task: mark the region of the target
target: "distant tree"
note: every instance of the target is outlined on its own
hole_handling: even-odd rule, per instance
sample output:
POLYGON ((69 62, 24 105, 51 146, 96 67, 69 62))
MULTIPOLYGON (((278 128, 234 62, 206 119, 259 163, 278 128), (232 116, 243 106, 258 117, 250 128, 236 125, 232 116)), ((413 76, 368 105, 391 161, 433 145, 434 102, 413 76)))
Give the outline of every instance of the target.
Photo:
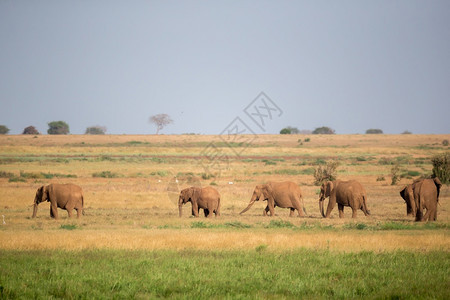
POLYGON ((406 129, 403 133, 402 131, 402 134, 411 134, 413 133, 407 130, 406 129))
POLYGON ((316 128, 312 133, 313 134, 335 134, 335 130, 332 129, 328 127, 318 127, 320 128, 316 128))
POLYGON ((7 126, 3 125, 0 125, 0 134, 4 134, 3 135, 8 133, 10 130, 7 126))
POLYGON ((159 131, 163 129, 166 125, 173 123, 173 121, 168 114, 158 114, 150 117, 149 122, 152 123, 157 127, 156 134, 159 134, 159 131))
POLYGON ((299 134, 307 135, 312 134, 312 131, 310 130, 301 130, 300 129, 299 134))
POLYGON ((367 129, 366 132, 366 134, 383 134, 383 131, 380 129, 367 129))
POLYGON ((47 132, 49 134, 57 135, 64 134, 68 134, 69 132, 69 126, 66 122, 62 121, 55 121, 48 123, 49 128, 47 132))
POLYGON ((22 134, 25 134, 36 135, 40 134, 37 129, 33 126, 29 126, 24 129, 22 134))
POLYGON ((92 126, 87 128, 85 134, 98 135, 102 135, 106 133, 106 127, 102 126, 92 126))
POLYGON ((288 128, 283 128, 280 132, 280 134, 291 134, 291 130, 288 128))

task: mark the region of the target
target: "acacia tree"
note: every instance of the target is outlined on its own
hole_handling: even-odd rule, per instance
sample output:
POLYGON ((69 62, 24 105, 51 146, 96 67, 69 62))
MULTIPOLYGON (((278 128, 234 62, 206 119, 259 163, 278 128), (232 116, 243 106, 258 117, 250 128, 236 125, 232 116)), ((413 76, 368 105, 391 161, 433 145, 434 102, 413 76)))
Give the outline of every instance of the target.
POLYGON ((150 117, 149 122, 154 124, 157 128, 156 133, 157 135, 161 129, 162 130, 166 125, 173 123, 173 121, 168 114, 158 114, 150 117))
POLYGON ((49 134, 68 134, 69 132, 69 126, 66 122, 62 121, 55 121, 48 123, 49 128, 47 132, 49 134))
POLYGON ((312 133, 313 134, 335 134, 335 131, 332 129, 328 127, 324 126, 325 127, 320 127, 315 129, 312 133))
POLYGON ((3 125, 0 125, 0 134, 7 134, 10 130, 7 126, 3 125))
POLYGON ((98 125, 96 126, 92 126, 87 128, 85 132, 85 134, 100 135, 104 135, 106 132, 107 128, 103 126, 98 126, 98 125))
POLYGON ((37 129, 33 126, 29 126, 25 128, 24 129, 22 134, 29 134, 36 135, 40 134, 37 129))

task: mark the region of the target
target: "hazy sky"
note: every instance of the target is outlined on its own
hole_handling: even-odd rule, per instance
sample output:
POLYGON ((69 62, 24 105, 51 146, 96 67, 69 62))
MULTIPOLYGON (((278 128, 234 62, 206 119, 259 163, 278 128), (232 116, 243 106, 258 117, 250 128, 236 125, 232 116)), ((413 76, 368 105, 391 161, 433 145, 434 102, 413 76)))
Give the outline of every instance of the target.
POLYGON ((157 129, 149 123, 149 116, 161 113, 168 113, 175 122, 161 131, 167 134, 193 133, 219 134, 238 117, 240 124, 256 133, 278 133, 285 125, 307 130, 326 125, 341 133, 363 133, 370 128, 380 128, 386 133, 400 133, 406 130, 416 133, 450 133, 450 1, 390 1, 242 1, 110 1, 68 1, 0 0, 0 124, 8 126, 11 134, 18 134, 31 124, 45 134, 48 122, 62 120, 68 123, 72 134, 83 134, 88 126, 105 125, 109 134, 153 134, 157 129), (271 100, 268 107, 278 106, 278 110, 259 110, 266 116, 273 112, 272 119, 266 117, 263 130, 243 111, 263 91, 271 100))

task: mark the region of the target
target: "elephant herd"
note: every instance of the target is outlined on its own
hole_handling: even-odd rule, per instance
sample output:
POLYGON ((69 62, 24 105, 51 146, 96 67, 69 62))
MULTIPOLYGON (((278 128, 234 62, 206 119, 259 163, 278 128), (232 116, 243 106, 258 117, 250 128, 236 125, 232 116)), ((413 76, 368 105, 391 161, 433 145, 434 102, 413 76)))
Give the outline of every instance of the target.
MULTIPOLYGON (((321 187, 319 199, 319 209, 323 217, 328 218, 337 202, 340 218, 344 217, 344 206, 352 208, 352 218, 356 218, 358 209, 361 209, 366 216, 371 215, 366 203, 367 199, 364 187, 357 180, 344 181, 336 180, 324 182, 321 187), (329 197, 326 213, 324 211, 324 200, 329 197)), ((294 216, 296 210, 299 217, 303 217, 306 213, 301 189, 296 183, 288 182, 270 182, 256 186, 248 206, 239 213, 245 213, 257 200, 268 201, 262 214, 271 216, 275 216, 274 207, 290 208, 290 216, 294 216)), ((406 204, 407 216, 414 216, 416 221, 435 221, 437 217, 437 206, 439 199, 439 195, 442 184, 438 178, 432 179, 419 179, 403 188, 400 193, 406 204)), ((36 193, 33 208, 33 219, 36 215, 38 204, 45 201, 50 202, 50 214, 52 218, 58 219, 58 213, 57 208, 66 209, 70 218, 74 208, 77 212, 78 219, 83 212, 84 200, 82 189, 78 186, 73 184, 51 184, 39 188, 36 193)), ((180 192, 178 204, 180 218, 182 214, 182 206, 188 202, 192 203, 192 215, 198 217, 201 208, 203 210, 205 217, 210 217, 214 214, 217 218, 220 214, 220 195, 217 190, 212 187, 189 187, 180 192)))

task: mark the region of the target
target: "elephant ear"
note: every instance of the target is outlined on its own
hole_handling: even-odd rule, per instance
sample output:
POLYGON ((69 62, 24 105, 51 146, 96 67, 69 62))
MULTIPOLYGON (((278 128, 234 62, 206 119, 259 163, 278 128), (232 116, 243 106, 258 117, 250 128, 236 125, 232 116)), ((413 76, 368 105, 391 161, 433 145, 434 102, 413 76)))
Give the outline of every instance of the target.
POLYGON ((433 179, 437 189, 437 201, 439 201, 440 190, 442 185, 441 180, 440 182, 439 178, 436 177, 433 179))
POLYGON ((45 201, 49 202, 50 201, 49 192, 49 186, 47 185, 48 186, 43 186, 42 193, 42 200, 45 201))
POLYGON ((263 200, 271 198, 272 191, 269 185, 265 184, 266 185, 262 185, 260 191, 261 189, 261 192, 264 198, 260 200, 263 200))
POLYGON ((327 196, 331 195, 332 192, 334 188, 334 184, 333 181, 328 181, 327 184, 326 195, 329 195, 327 196))
POLYGON ((406 191, 408 186, 405 186, 400 192, 401 197, 406 201, 406 191))

